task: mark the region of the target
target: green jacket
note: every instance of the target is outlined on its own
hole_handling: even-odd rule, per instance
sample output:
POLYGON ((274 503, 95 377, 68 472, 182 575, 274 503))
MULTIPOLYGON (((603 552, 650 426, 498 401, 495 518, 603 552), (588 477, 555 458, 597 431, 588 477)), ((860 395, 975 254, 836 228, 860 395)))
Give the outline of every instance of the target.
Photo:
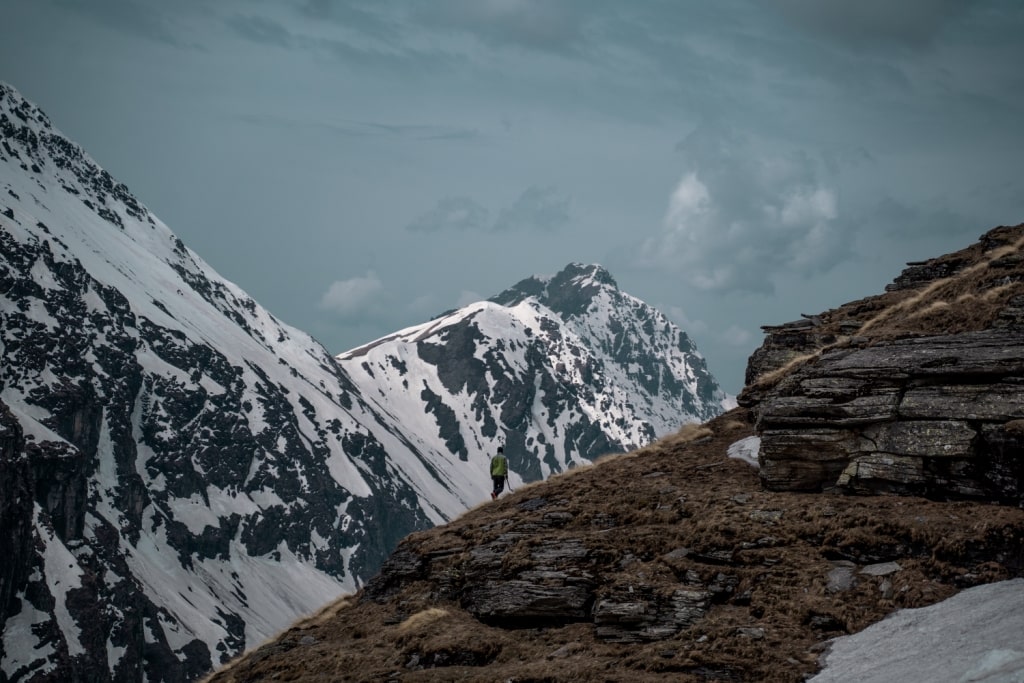
POLYGON ((504 455, 498 454, 493 456, 490 462, 490 471, 492 477, 507 476, 508 468, 506 459, 504 455))

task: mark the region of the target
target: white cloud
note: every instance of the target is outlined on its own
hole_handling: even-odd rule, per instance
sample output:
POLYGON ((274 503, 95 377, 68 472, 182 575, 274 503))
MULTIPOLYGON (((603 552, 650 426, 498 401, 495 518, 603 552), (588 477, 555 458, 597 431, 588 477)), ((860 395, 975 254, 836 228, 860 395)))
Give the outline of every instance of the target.
POLYGON ((460 294, 457 300, 456 305, 457 308, 461 308, 476 302, 484 301, 487 297, 481 295, 475 291, 463 290, 460 294))
POLYGON ((710 196, 707 188, 697 177, 696 172, 690 172, 684 176, 671 196, 666 221, 670 225, 680 225, 690 220, 696 219, 710 210, 710 196))
POLYGON ((429 316, 437 313, 441 307, 438 303, 438 299, 433 293, 428 293, 416 297, 411 301, 407 307, 408 311, 416 315, 429 316))
POLYGON ((781 223, 786 226, 799 226, 807 224, 819 224, 836 219, 838 215, 835 196, 832 191, 822 188, 797 188, 783 202, 779 216, 781 223))
POLYGON ((322 296, 319 305, 321 309, 332 311, 343 317, 348 317, 366 310, 384 289, 381 281, 373 271, 369 271, 364 277, 356 277, 345 280, 333 282, 322 296))
POLYGON ((704 291, 734 291, 773 292, 775 276, 785 272, 806 276, 827 271, 849 253, 850 235, 843 232, 838 194, 819 176, 818 163, 799 151, 782 154, 758 149, 729 132, 703 126, 690 135, 677 149, 684 154, 685 171, 670 196, 661 231, 642 242, 636 255, 637 265, 679 273, 691 285, 704 291))
POLYGON ((709 327, 705 321, 698 319, 691 319, 682 307, 674 306, 663 307, 659 305, 655 307, 661 310, 685 332, 689 335, 699 335, 708 331, 709 327))
POLYGON ((553 187, 530 186, 525 189, 510 206, 501 209, 492 223, 489 210, 471 198, 462 196, 442 198, 432 209, 416 218, 406 229, 415 232, 437 232, 448 230, 487 232, 528 231, 555 232, 570 223, 570 198, 561 194, 553 187))

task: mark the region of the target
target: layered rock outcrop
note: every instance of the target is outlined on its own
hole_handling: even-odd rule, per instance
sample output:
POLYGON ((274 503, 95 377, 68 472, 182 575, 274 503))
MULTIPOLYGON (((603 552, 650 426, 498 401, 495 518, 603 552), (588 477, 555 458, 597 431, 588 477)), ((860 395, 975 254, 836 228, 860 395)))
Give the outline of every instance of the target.
POLYGON ((819 490, 835 487, 860 494, 886 492, 942 498, 972 498, 1024 505, 1024 324, 1020 321, 1024 300, 1024 268, 1021 256, 1024 226, 991 230, 972 248, 911 266, 881 295, 782 326, 765 328, 768 338, 748 363, 748 385, 739 402, 754 409, 761 438, 761 479, 767 488, 777 490, 819 490))

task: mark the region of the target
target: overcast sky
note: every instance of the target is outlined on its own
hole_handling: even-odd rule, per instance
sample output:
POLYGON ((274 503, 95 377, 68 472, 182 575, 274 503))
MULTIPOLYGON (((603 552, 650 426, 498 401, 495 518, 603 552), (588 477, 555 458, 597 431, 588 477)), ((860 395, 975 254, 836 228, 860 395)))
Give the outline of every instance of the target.
POLYGON ((1024 222, 1024 4, 1017 0, 350 0, 5 0, 0 6, 0 79, 16 87, 157 214, 195 251, 275 314, 338 352, 500 291, 530 274, 554 274, 570 262, 602 263, 626 291, 661 309, 689 332, 727 392, 740 391, 747 358, 762 341, 761 325, 781 323, 883 291, 905 264, 965 247, 992 226, 1024 222))

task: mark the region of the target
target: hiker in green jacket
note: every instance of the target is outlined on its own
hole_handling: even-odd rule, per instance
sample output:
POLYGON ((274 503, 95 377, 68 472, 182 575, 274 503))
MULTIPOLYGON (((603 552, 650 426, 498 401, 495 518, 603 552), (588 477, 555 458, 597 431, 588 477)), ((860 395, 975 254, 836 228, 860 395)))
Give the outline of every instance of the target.
POLYGON ((493 483, 493 489, 491 495, 492 500, 497 498, 504 488, 508 471, 507 460, 503 452, 503 446, 498 446, 496 455, 491 458, 490 465, 490 471, 493 483))

